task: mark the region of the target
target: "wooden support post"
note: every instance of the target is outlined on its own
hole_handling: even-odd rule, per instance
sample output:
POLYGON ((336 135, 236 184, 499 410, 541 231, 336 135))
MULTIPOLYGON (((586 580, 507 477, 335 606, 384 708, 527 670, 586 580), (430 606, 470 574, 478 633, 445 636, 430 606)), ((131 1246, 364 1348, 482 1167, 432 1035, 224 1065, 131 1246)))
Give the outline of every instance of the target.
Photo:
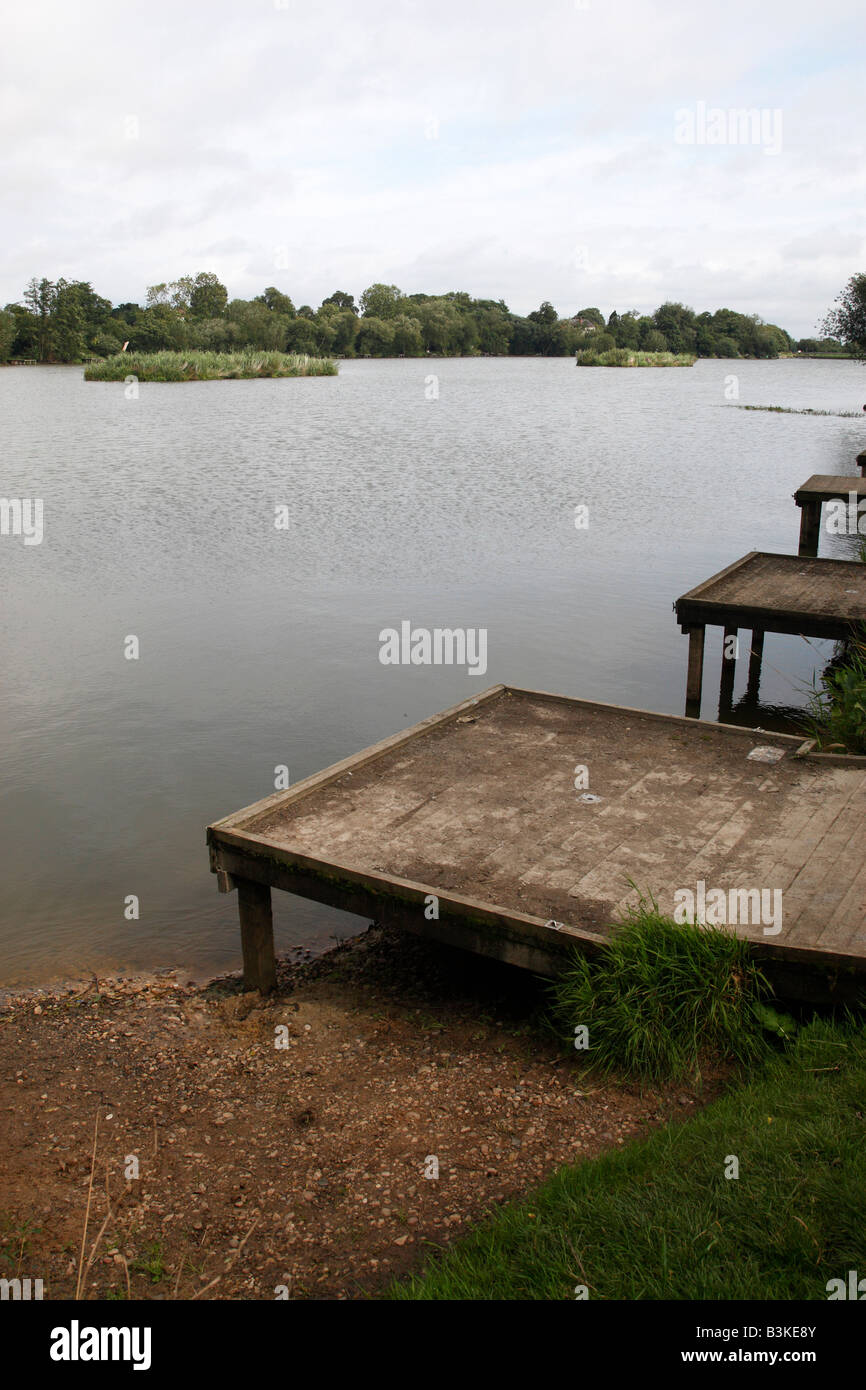
POLYGON ((270 887, 242 878, 235 878, 239 899, 239 912, 242 942, 244 987, 246 991, 257 990, 263 994, 271 992, 276 986, 276 972, 274 950, 270 887))
POLYGON ((726 626, 724 630, 721 669, 719 709, 718 717, 721 722, 725 722, 726 718, 732 712, 733 697, 736 669, 736 652, 737 628, 726 626), (727 655, 730 648, 732 655, 727 655))
POLYGON ((798 555, 812 557, 817 556, 819 543, 821 508, 821 502, 805 502, 801 506, 801 518, 798 555))
POLYGON ((700 718, 705 632, 705 624, 700 624, 689 629, 689 646, 686 703, 686 717, 700 718))
POLYGON ((860 469, 862 477, 866 477, 866 450, 858 455, 856 461, 860 469))
POLYGON ((753 629, 751 640, 751 647, 747 687, 747 700, 753 704, 758 704, 762 659, 765 634, 763 630, 753 629))

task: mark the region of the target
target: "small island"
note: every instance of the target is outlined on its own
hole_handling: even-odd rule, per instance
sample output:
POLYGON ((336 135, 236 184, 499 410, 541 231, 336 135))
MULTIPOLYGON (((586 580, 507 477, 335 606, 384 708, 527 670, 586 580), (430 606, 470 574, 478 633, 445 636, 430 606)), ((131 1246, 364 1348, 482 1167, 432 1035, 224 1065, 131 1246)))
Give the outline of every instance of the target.
POLYGON ((338 368, 334 360, 298 354, 249 350, 241 352, 194 351, 190 352, 164 351, 145 353, 117 353, 87 366, 84 375, 86 381, 121 382, 133 377, 140 382, 178 382, 337 375, 338 368))
POLYGON ((576 365, 587 367, 681 367, 692 366, 697 359, 695 354, 687 353, 675 353, 668 351, 644 351, 625 348, 613 348, 600 352, 588 349, 577 352, 576 365))

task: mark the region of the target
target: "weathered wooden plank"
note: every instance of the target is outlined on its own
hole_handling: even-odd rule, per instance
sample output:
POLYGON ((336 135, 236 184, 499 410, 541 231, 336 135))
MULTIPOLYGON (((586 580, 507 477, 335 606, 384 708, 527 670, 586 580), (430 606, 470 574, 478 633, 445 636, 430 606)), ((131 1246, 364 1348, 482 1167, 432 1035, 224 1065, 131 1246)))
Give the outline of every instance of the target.
MULTIPOLYGON (((703 879, 709 888, 784 888, 807 871, 791 904, 816 924, 792 954, 771 956, 793 973, 797 960, 817 964, 816 943, 827 925, 808 916, 823 892, 835 891, 834 923, 839 927, 827 956, 838 961, 852 953, 866 972, 866 943, 858 941, 863 907, 853 887, 842 893, 832 876, 848 856, 861 819, 866 830, 866 759, 799 753, 803 739, 500 686, 395 738, 373 758, 362 754, 310 779, 302 795, 272 797, 208 828, 212 867, 223 884, 273 886, 548 974, 556 972, 573 948, 597 949, 608 922, 632 900, 629 878, 670 909, 674 891, 703 879), (756 743, 773 745, 784 757, 771 765, 747 757, 756 743), (584 802, 572 779, 576 764, 588 766, 592 800, 584 802)), ((242 889, 248 977, 268 980, 269 902, 242 889)), ((741 928, 763 948, 761 928, 741 928)))
POLYGON ((851 491, 859 497, 866 497, 866 478, 857 476, 816 474, 811 476, 793 495, 796 504, 800 506, 812 502, 822 503, 829 500, 847 500, 851 491))
POLYGON ((856 562, 809 556, 794 556, 752 552, 676 600, 675 606, 680 627, 685 632, 700 623, 755 628, 769 631, 841 638, 849 633, 853 624, 866 621, 866 567, 856 562))

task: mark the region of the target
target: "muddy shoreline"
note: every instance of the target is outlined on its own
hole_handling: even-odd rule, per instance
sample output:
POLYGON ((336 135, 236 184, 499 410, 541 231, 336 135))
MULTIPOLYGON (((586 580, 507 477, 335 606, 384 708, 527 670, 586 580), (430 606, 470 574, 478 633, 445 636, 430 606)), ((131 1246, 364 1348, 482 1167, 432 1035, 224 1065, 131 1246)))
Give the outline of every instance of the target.
POLYGON ((490 1209, 527 1191, 560 1166, 620 1145, 668 1119, 686 1117, 721 1090, 723 1076, 710 1076, 699 1096, 680 1086, 648 1090, 594 1079, 543 1028, 544 987, 526 973, 375 927, 315 959, 279 962, 278 994, 266 1000, 244 992, 237 975, 195 985, 173 970, 9 993, 0 1002, 0 1101, 6 1137, 0 1188, 0 1259, 5 1277, 42 1278, 45 1298, 356 1299, 380 1295, 392 1280, 416 1269, 490 1209))

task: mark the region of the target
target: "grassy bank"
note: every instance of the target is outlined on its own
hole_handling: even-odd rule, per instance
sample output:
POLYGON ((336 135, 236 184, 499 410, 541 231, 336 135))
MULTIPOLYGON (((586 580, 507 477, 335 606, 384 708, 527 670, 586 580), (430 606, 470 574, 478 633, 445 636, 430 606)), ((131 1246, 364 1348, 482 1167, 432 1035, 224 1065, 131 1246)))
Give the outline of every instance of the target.
POLYGON ((333 360, 293 354, 249 350, 244 352, 230 353, 200 351, 182 352, 164 351, 146 354, 120 353, 87 367, 84 374, 85 380, 118 382, 132 375, 142 382, 167 382, 337 375, 337 365, 333 360))
POLYGON ((576 362, 577 366, 633 367, 674 367, 693 366, 696 360, 696 355, 632 350, 622 348, 615 348, 599 353, 589 349, 578 352, 576 362))
POLYGON ((770 1300, 827 1299, 827 1282, 862 1268, 866 1150, 863 1115, 866 1111, 866 1029, 815 1022, 803 1029, 787 1054, 773 1055, 757 1077, 684 1124, 669 1124, 644 1141, 559 1172, 527 1199, 506 1206, 418 1276, 388 1290, 390 1298, 408 1300, 572 1300, 582 1285, 594 1299, 770 1300), (739 1164, 739 1177, 726 1176, 734 1157, 739 1164))

